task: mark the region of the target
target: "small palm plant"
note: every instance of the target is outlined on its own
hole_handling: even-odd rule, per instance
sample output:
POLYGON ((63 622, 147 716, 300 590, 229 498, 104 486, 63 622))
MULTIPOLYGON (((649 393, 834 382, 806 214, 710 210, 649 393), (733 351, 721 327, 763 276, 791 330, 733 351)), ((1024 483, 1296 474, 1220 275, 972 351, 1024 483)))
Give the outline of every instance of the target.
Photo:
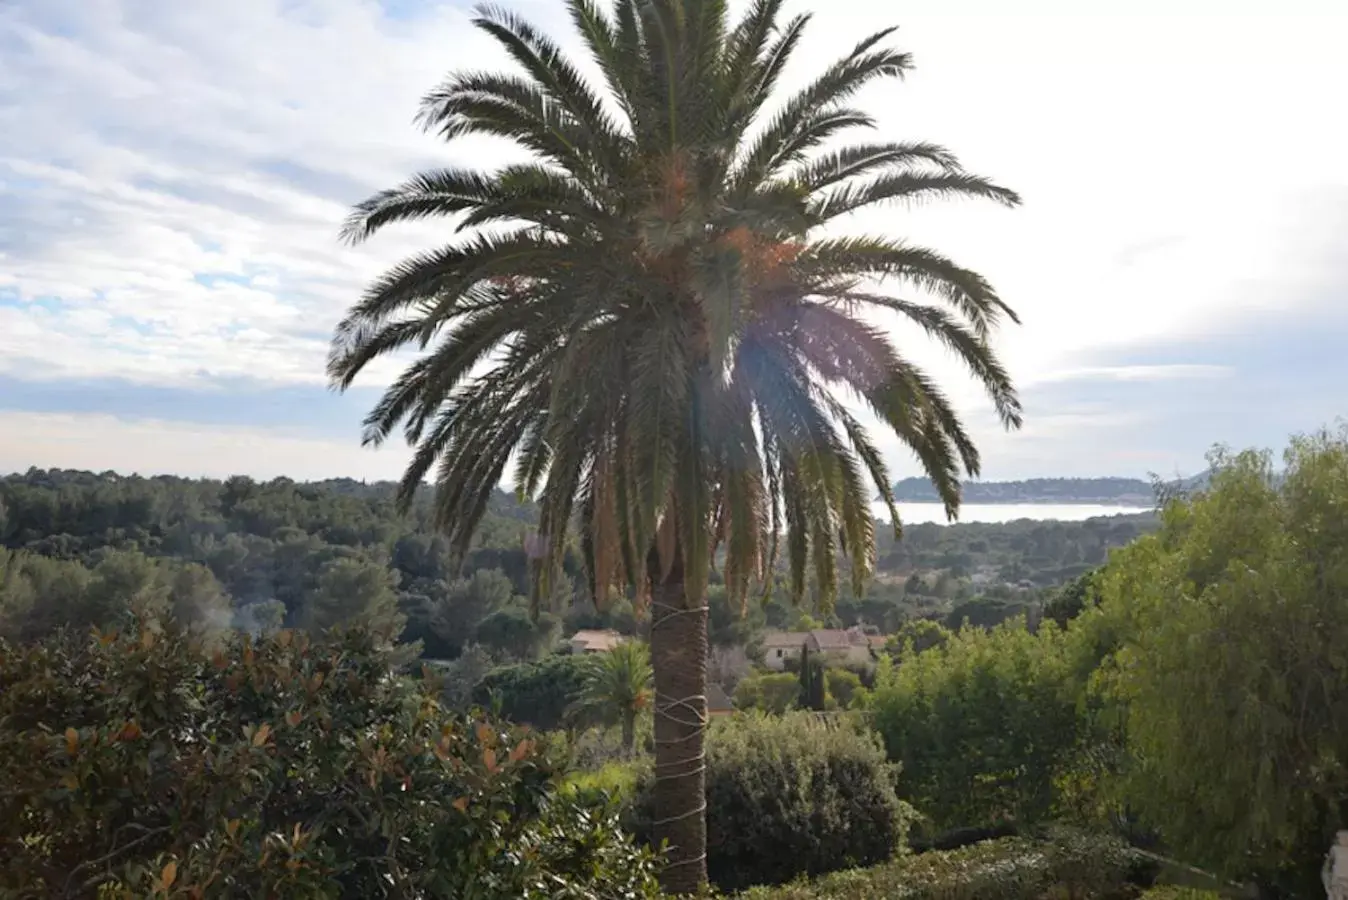
POLYGON ((653 675, 648 646, 644 643, 633 640, 622 643, 605 653, 595 655, 580 696, 571 708, 570 713, 574 720, 620 725, 623 753, 631 757, 634 749, 636 724, 641 713, 651 707, 653 699, 653 675))

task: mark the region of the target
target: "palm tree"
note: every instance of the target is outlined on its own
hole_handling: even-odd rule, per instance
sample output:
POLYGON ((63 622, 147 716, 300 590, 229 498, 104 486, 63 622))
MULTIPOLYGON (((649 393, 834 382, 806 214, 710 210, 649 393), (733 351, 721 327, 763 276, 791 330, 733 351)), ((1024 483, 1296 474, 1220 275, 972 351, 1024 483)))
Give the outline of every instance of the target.
POLYGON ((1008 429, 1022 420, 1018 395, 988 341, 1001 320, 1016 318, 984 278, 933 251, 894 238, 829 236, 825 226, 884 203, 973 196, 1014 206, 1017 195, 963 169, 947 149, 923 142, 866 141, 825 149, 838 134, 874 127, 873 118, 849 102, 864 85, 905 74, 911 57, 884 45, 893 29, 873 34, 769 112, 784 65, 799 44, 808 16, 779 21, 782 0, 754 0, 741 21, 729 23, 725 0, 615 0, 610 14, 588 0, 566 0, 572 20, 603 78, 587 80, 553 40, 506 10, 480 7, 474 23, 498 42, 519 72, 458 72, 424 98, 419 122, 447 140, 481 134, 513 141, 529 158, 487 170, 448 168, 422 173, 359 204, 343 229, 357 242, 396 222, 442 216, 453 220, 447 244, 402 262, 372 283, 336 329, 328 372, 343 389, 373 360, 406 347, 420 352, 367 416, 364 441, 378 446, 401 424, 415 451, 401 484, 403 503, 433 474, 435 519, 461 553, 510 463, 516 490, 539 503, 534 602, 547 595, 571 525, 578 527, 593 598, 602 605, 616 585, 651 605, 651 652, 655 678, 656 838, 670 844, 662 879, 670 892, 692 891, 705 882, 704 728, 708 577, 721 548, 727 591, 741 604, 777 565, 782 543, 790 591, 800 599, 810 570, 820 604, 833 602, 843 553, 859 595, 875 561, 870 479, 897 519, 886 465, 856 413, 865 408, 914 452, 954 517, 961 474, 979 472, 978 451, 943 392, 862 311, 897 314, 952 351, 982 384, 1008 429), (888 286, 917 290, 920 296, 898 296, 888 286))
POLYGON ((624 753, 630 757, 634 749, 636 723, 640 714, 651 706, 652 698, 651 688, 652 674, 648 647, 642 642, 629 639, 610 650, 593 656, 579 697, 570 710, 572 716, 579 719, 595 719, 602 722, 618 721, 621 726, 621 737, 624 753))

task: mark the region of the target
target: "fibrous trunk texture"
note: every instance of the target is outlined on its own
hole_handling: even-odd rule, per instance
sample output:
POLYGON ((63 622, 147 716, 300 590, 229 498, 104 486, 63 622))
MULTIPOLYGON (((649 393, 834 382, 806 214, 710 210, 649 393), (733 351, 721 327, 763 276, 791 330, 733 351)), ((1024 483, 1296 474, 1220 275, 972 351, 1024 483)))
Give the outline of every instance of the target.
POLYGON ((668 853, 660 881, 665 892, 672 894, 696 893, 706 882, 706 844, 704 738, 707 716, 706 706, 707 614, 704 598, 686 596, 682 565, 677 552, 673 566, 653 585, 651 638, 650 642, 656 697, 654 723, 656 785, 653 834, 657 846, 667 840, 668 853))

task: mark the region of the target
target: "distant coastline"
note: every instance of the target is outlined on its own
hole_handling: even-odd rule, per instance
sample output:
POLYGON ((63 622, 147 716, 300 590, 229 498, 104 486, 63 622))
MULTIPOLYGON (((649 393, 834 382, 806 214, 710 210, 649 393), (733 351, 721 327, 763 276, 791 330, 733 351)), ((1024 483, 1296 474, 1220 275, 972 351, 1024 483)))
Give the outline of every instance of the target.
MULTIPOLYGON (((1135 507, 1141 510, 1153 508, 1156 504, 1156 491, 1151 482, 1133 478, 1113 477, 1094 478, 1041 478, 1018 481, 965 481, 962 490, 962 501, 967 504, 991 505, 1006 504, 1072 504, 1135 507)), ((940 499, 931 481, 925 478, 911 477, 894 484, 895 500, 907 503, 937 503, 940 499)), ((1205 474, 1193 478, 1181 479, 1171 484, 1182 489, 1195 489, 1207 481, 1205 474)))

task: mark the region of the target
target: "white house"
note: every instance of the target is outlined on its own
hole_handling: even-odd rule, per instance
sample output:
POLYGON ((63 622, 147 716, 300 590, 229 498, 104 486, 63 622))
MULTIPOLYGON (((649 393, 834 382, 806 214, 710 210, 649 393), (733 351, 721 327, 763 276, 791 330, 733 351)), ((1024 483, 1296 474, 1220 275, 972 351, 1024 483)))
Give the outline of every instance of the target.
POLYGON ((809 636, 809 632, 775 632, 765 635, 763 642, 764 648, 764 662, 767 667, 775 671, 783 671, 786 667, 788 661, 794 659, 798 660, 801 654, 803 645, 809 636))
POLYGON ((880 635, 866 633, 856 626, 844 630, 825 629, 802 632, 777 632, 767 634, 764 639, 764 662, 767 667, 776 671, 785 670, 789 660, 798 660, 804 647, 808 645, 811 653, 817 653, 830 662, 862 665, 872 661, 872 648, 878 649, 883 646, 885 638, 880 635))

